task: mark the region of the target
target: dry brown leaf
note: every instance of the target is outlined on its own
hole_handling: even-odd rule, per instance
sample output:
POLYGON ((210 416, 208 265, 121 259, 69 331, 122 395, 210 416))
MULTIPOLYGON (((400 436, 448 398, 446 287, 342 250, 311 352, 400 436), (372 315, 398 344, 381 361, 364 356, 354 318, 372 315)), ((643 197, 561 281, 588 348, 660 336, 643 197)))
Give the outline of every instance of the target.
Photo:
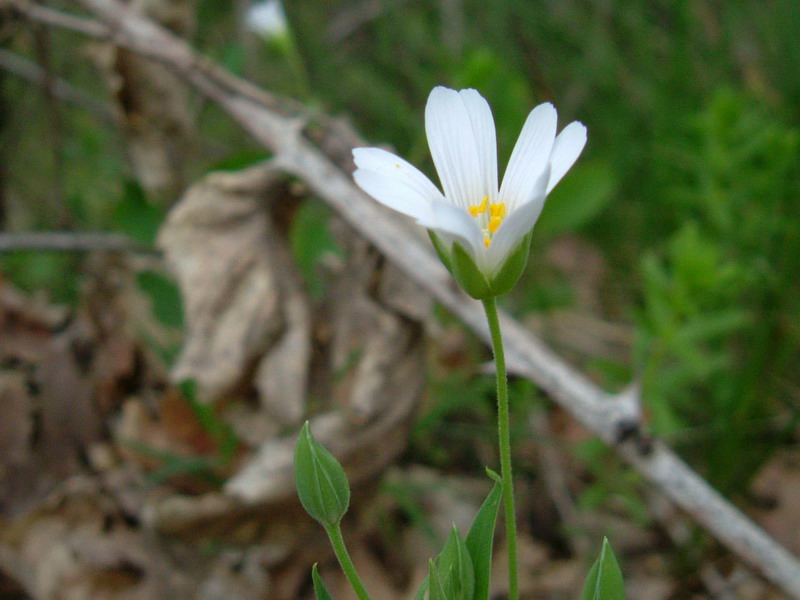
POLYGON ((208 176, 189 190, 170 214, 159 235, 159 246, 164 249, 167 262, 176 275, 183 296, 187 333, 184 347, 172 373, 173 380, 195 379, 203 399, 215 400, 232 391, 252 367, 278 338, 285 324, 280 285, 281 274, 271 261, 270 240, 275 234, 268 216, 264 197, 281 185, 281 178, 267 166, 260 165, 238 173, 217 173, 208 176))
POLYGON ((12 326, 17 343, 9 342, 3 350, 7 368, 0 379, 0 393, 3 399, 0 417, 0 442, 4 450, 0 456, 0 507, 5 515, 14 515, 30 508, 68 476, 80 470, 83 450, 101 436, 101 424, 95 408, 92 383, 75 348, 86 338, 85 323, 77 318, 68 328, 57 334, 44 330, 43 324, 24 320, 12 326))

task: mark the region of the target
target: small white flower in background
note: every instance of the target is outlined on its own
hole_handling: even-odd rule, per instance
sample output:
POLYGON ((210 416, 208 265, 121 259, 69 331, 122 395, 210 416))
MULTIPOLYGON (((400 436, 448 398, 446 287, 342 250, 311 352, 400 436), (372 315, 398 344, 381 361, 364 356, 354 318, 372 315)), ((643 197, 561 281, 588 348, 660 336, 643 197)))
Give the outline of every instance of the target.
POLYGON ((267 0, 250 5, 245 14, 245 24, 252 31, 267 40, 284 37, 288 34, 288 22, 282 5, 280 0, 267 0))
POLYGON ((411 217, 428 230, 442 259, 468 293, 480 299, 508 292, 525 267, 531 231, 541 212, 547 195, 576 161, 586 142, 586 127, 578 122, 571 123, 556 137, 557 113, 551 103, 540 104, 530 112, 515 146, 499 189, 495 126, 488 102, 474 89, 457 91, 442 87, 432 89, 426 106, 425 123, 428 143, 444 194, 422 173, 409 163, 389 152, 376 148, 356 148, 353 153, 357 169, 353 176, 359 187, 386 206, 411 217))

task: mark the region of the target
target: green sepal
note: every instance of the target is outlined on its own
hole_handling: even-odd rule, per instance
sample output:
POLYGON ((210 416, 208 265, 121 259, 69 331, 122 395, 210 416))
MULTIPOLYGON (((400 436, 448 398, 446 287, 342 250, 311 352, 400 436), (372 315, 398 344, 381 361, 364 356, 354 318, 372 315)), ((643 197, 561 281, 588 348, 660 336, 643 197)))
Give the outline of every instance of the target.
POLYGON ((494 296, 500 296, 510 291, 517 282, 524 271, 527 263, 532 235, 530 231, 521 241, 515 249, 510 253, 497 273, 492 280, 491 287, 494 296))
POLYGON ((312 579, 316 600, 333 600, 318 572, 317 563, 312 566, 312 579))
POLYGON ((350 494, 349 483, 342 467, 333 455, 312 438, 308 422, 306 422, 301 431, 295 448, 294 465, 296 487, 301 503, 308 514, 327 528, 338 524, 346 512, 349 504, 350 494))
POLYGON ((479 270, 471 256, 458 242, 454 242, 452 246, 451 263, 451 271, 455 279, 466 293, 476 299, 483 300, 495 296, 493 292, 492 287, 484 274, 479 270))
POLYGON ((448 252, 446 247, 438 236, 432 230, 427 230, 433 246, 440 260, 451 274, 453 274, 452 263, 449 252, 448 252))
POLYGON ((471 255, 457 242, 452 243, 452 251, 448 251, 445 243, 432 230, 427 231, 439 258, 465 292, 474 298, 481 300, 502 295, 510 291, 517 282, 524 271, 527 263, 530 247, 532 232, 528 233, 508 256, 494 277, 490 279, 478 269, 471 255))
POLYGON ((608 541, 604 538, 600 555, 588 573, 580 600, 624 600, 624 582, 619 565, 608 541))
POLYGON ((495 482, 493 487, 478 512, 467 535, 465 544, 472 561, 474 576, 474 600, 488 600, 489 592, 493 541, 495 526, 502 494, 502 482, 499 476, 487 468, 487 472, 495 482))

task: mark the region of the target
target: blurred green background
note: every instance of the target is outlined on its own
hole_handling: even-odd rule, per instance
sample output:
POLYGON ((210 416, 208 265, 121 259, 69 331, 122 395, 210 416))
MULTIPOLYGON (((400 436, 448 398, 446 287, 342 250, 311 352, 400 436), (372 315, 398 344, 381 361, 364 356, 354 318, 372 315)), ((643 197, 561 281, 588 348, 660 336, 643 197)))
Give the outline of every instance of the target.
MULTIPOLYGON (((279 94, 293 96, 328 114, 346 116, 370 143, 388 144, 435 178, 424 137, 423 108, 432 86, 475 87, 490 101, 497 122, 501 172, 528 111, 543 100, 555 103, 562 125, 577 119, 587 124, 590 139, 581 159, 550 197, 535 236, 528 276, 504 306, 521 319, 544 325, 541 334, 611 391, 635 381, 642 383, 647 423, 726 494, 745 495, 750 478, 774 451, 796 441, 800 396, 800 209, 800 4, 795 0, 752 2, 744 0, 589 0, 293 1, 285 3, 290 37, 265 41, 242 26, 243 3, 199 0, 192 42, 225 67, 279 94), (546 329, 551 316, 567 314, 567 330, 588 322, 600 331, 600 350, 614 344, 617 350, 594 352, 546 329)), ((10 231, 65 228, 120 231, 149 244, 167 208, 162 200, 148 197, 129 175, 119 133, 80 108, 62 106, 56 109, 21 80, 4 73, 0 125, 4 228, 10 231)), ((475 374, 475 365, 486 357, 476 344, 467 367, 431 370, 432 406, 417 426, 412 452, 435 465, 451 466, 465 457, 454 450, 443 457, 431 440, 446 439, 457 449, 458 431, 480 431, 492 440, 491 380, 475 374)), ((265 154, 211 103, 195 99, 197 135, 188 161, 189 181, 211 169, 244 167, 265 154)), ((82 276, 80 256, 18 251, 1 257, 2 272, 25 290, 46 290, 55 301, 74 303, 82 276)), ((106 91, 75 34, 54 31, 47 34, 49 63, 57 74, 103 99, 106 91)), ((609 493, 628 493, 626 480, 601 475, 609 463, 605 451, 588 441, 576 449, 599 483, 586 502, 600 501, 609 493)), ((311 208, 292 242, 305 272, 318 254, 311 246, 328 212, 311 208)), ((35 61, 43 55, 37 33, 15 31, 0 42, 35 61)), ((174 304, 174 289, 154 275, 139 280, 160 305, 174 304)), ((528 411, 534 391, 520 386, 517 410, 528 411)), ((168 310, 163 318, 179 324, 180 316, 168 310)))

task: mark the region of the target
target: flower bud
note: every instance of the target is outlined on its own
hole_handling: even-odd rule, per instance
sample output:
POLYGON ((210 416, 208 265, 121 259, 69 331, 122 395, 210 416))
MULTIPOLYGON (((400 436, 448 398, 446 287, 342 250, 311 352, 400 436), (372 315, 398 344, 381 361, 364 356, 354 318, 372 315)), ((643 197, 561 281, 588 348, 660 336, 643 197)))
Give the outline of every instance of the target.
POLYGON ((294 466, 296 485, 300 500, 307 513, 327 528, 338 524, 346 512, 349 504, 350 492, 348 481, 343 469, 335 457, 312 437, 307 421, 301 430, 295 449, 294 466))

